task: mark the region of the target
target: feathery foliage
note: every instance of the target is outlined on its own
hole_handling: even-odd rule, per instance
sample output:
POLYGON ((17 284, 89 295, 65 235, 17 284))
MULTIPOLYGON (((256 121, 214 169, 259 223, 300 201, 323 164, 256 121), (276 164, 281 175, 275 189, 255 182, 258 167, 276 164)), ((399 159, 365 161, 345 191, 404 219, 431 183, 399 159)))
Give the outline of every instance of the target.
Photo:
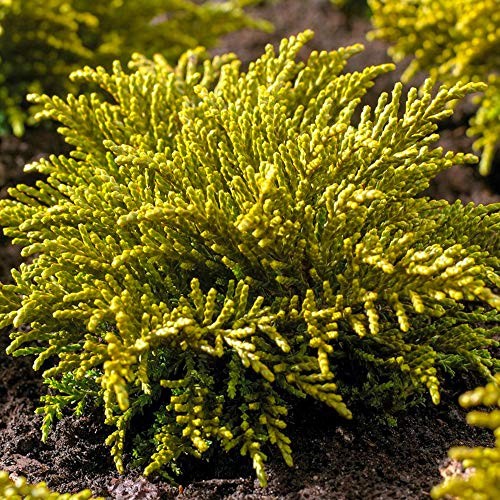
POLYGON ((459 81, 483 81, 488 83, 488 89, 477 101, 479 105, 468 132, 472 136, 478 136, 473 146, 482 152, 480 171, 484 176, 490 172, 492 162, 500 140, 500 79, 497 71, 500 66, 500 0, 456 0, 452 2, 440 0, 368 0, 373 14, 372 19, 375 29, 369 36, 387 40, 393 45, 388 51, 397 63, 409 55, 414 57, 403 76, 403 80, 408 80, 421 70, 429 72, 432 77, 451 86, 459 81))
POLYGON ((478 447, 474 448, 458 447, 450 449, 449 454, 450 458, 461 461, 464 467, 472 472, 463 477, 456 476, 447 478, 443 483, 434 487, 431 493, 432 498, 444 498, 450 496, 462 500, 480 499, 485 500, 494 500, 500 497, 500 377, 498 373, 494 380, 483 387, 464 393, 460 398, 460 403, 463 407, 468 408, 480 406, 493 407, 490 412, 478 411, 471 411, 467 416, 468 423, 472 425, 490 429, 494 432, 496 440, 494 448, 478 447))
POLYGON ((135 50, 150 56, 158 51, 174 62, 186 49, 202 45, 208 47, 214 45, 220 36, 246 26, 269 28, 266 23, 254 21, 244 14, 242 7, 253 0, 206 1, 201 4, 188 0, 113 0, 105 2, 90 0, 8 0, 0 2, 0 112, 3 118, 1 126, 5 129, 10 128, 18 135, 22 135, 27 117, 25 95, 30 92, 43 92, 64 94, 76 91, 76 86, 69 85, 68 74, 86 64, 111 66, 112 61, 116 59, 127 61, 135 50))
POLYGON ((4 471, 0 471, 0 498, 14 500, 32 500, 36 499, 43 500, 105 500, 101 497, 98 498, 92 497, 92 493, 87 489, 75 494, 62 494, 50 491, 44 482, 39 483, 35 485, 27 485, 25 477, 20 477, 14 480, 10 480, 8 472, 4 471))
POLYGON ((207 60, 200 49, 186 53, 173 68, 160 55, 151 60, 136 54, 127 73, 117 61, 112 72, 87 67, 73 74, 74 80, 100 86, 103 92, 67 98, 32 96, 45 109, 39 116, 58 120, 67 142, 75 147, 70 156, 51 157, 27 166, 48 176, 34 187, 20 185, 10 190, 11 199, 0 202, 0 214, 5 234, 21 245, 28 262, 12 272, 14 283, 0 286, 0 327, 14 325, 8 352, 13 355, 36 354, 35 370, 51 359, 43 374, 51 389, 39 411, 44 414, 43 435, 64 411, 83 412, 88 405, 103 405, 106 423, 115 428, 107 440, 119 471, 123 471, 123 451, 134 416, 155 413, 151 429, 136 440, 136 455, 151 455, 145 473, 174 468, 179 455, 202 456, 214 442, 250 456, 261 484, 266 484, 264 445, 275 444, 288 464, 292 464, 290 440, 285 434, 287 410, 295 397, 314 397, 348 419, 352 414, 345 403, 362 394, 387 410, 407 404, 428 392, 436 404, 443 373, 458 370, 475 370, 488 378, 499 366, 489 353, 500 301, 491 288, 498 286, 500 206, 465 206, 418 197, 437 173, 456 163, 476 161, 474 156, 435 149, 437 121, 451 114, 452 102, 484 86, 472 83, 440 88, 433 97, 430 79, 420 90, 412 89, 401 107, 402 84, 397 83, 391 95, 381 94, 375 111, 365 106, 359 120, 352 118, 375 77, 392 69, 392 65, 370 66, 359 72, 342 74, 347 59, 362 50, 360 44, 330 52, 312 52, 306 62, 296 62, 297 53, 313 33, 306 32, 282 41, 277 55, 272 46, 243 73, 234 54, 207 60))

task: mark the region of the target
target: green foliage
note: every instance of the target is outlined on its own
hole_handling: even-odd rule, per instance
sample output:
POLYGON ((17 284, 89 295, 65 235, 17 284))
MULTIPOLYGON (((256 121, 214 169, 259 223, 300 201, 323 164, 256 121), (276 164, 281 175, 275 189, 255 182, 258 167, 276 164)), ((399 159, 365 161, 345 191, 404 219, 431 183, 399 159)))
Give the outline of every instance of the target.
POLYGON ((500 497, 500 375, 497 374, 494 380, 485 386, 465 393, 460 398, 460 403, 464 408, 476 407, 481 405, 494 408, 489 412, 479 411, 471 411, 467 416, 468 423, 472 425, 490 429, 494 432, 496 440, 495 448, 475 447, 477 448, 457 447, 453 448, 448 452, 451 459, 461 461, 466 470, 464 476, 451 476, 439 485, 434 487, 431 493, 432 498, 436 499, 451 496, 460 500, 478 499, 485 500, 496 500, 500 497))
POLYGON ((369 0, 369 4, 373 13, 372 19, 375 29, 369 36, 384 39, 393 44, 389 52, 396 62, 408 56, 414 56, 403 77, 406 81, 422 70, 429 72, 432 77, 451 86, 459 81, 483 81, 488 83, 488 88, 484 95, 477 100, 479 108, 471 123, 468 134, 478 137, 474 144, 475 148, 482 150, 480 172, 485 175, 489 173, 492 161, 500 139, 500 80, 497 73, 500 63, 500 5, 498 0, 456 0, 452 2, 441 0, 369 0))
POLYGON ((214 443, 250 456, 261 484, 265 484, 265 446, 276 444, 288 465, 292 464, 290 441, 285 432, 287 409, 295 397, 314 397, 348 419, 352 416, 343 399, 369 393, 379 407, 401 407, 426 393, 438 404, 441 375, 454 370, 475 370, 488 378, 500 363, 490 356, 500 300, 491 290, 498 285, 500 206, 453 205, 419 196, 436 174, 456 163, 476 161, 474 156, 435 149, 437 121, 451 114, 454 101, 484 86, 472 83, 440 88, 433 98, 433 81, 410 91, 402 108, 399 82, 391 94, 381 94, 375 111, 366 106, 358 119, 352 118, 375 77, 392 69, 392 65, 370 66, 359 72, 342 74, 347 59, 362 50, 360 44, 330 52, 312 52, 306 62, 296 62, 296 54, 312 35, 311 31, 282 41, 278 55, 271 47, 243 73, 234 54, 207 60, 201 50, 187 52, 173 68, 162 58, 133 57, 128 72, 116 61, 112 72, 88 67, 74 73, 74 80, 100 86, 102 92, 66 98, 33 96, 32 100, 45 108, 40 116, 60 121, 60 131, 75 150, 69 155, 42 159, 26 168, 48 175, 34 187, 20 185, 10 190, 11 199, 0 201, 0 216, 5 234, 21 245, 28 262, 12 272, 14 283, 0 286, 0 327, 14 325, 8 352, 14 355, 36 354, 35 370, 51 359, 43 374, 52 389, 42 405, 44 434, 64 409, 84 410, 86 404, 103 404, 106 423, 115 427, 107 440, 119 471, 123 471, 122 454, 133 417, 155 412, 148 445, 136 445, 135 458, 150 450, 146 474, 176 467, 176 460, 186 453, 200 458, 214 443))
POLYGON ((330 0, 330 3, 342 10, 347 16, 363 15, 368 13, 367 0, 330 0))
POLYGON ((75 494, 62 494, 50 491, 44 482, 39 483, 35 485, 27 485, 25 477, 20 477, 14 480, 10 480, 8 472, 4 471, 0 471, 0 498, 14 500, 35 500, 33 499, 47 500, 105 500, 101 497, 98 498, 92 497, 92 493, 87 489, 75 494))
POLYGON ((187 49, 198 45, 213 46, 220 36, 246 26, 269 28, 266 23, 253 21, 243 13, 242 6, 253 2, 248 0, 206 1, 197 3, 192 0, 113 0, 105 2, 90 0, 5 0, 0 3, 0 112, 6 122, 2 127, 9 125, 17 135, 22 135, 27 117, 25 95, 31 92, 44 92, 64 94, 76 91, 76 87, 69 84, 68 76, 70 72, 86 64, 111 66, 112 61, 116 59, 127 61, 136 50, 148 55, 160 52, 173 62, 187 49))

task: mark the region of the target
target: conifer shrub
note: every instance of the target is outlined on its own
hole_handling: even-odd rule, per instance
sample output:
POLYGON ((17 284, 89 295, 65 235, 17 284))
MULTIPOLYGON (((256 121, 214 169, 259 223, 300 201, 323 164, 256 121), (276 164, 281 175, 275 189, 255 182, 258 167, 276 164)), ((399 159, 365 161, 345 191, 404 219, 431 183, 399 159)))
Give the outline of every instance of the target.
POLYGON ((47 175, 33 187, 19 184, 0 205, 4 233, 22 247, 27 261, 12 273, 13 283, 0 285, 0 328, 11 325, 9 355, 37 355, 33 368, 41 369, 50 393, 42 397, 43 440, 55 420, 70 411, 80 416, 88 407, 102 406, 105 422, 113 428, 107 440, 118 470, 123 472, 125 448, 146 471, 168 474, 182 455, 201 457, 214 445, 250 456, 261 484, 266 484, 264 465, 268 445, 276 445, 287 464, 292 465, 291 442, 286 433, 288 409, 300 398, 316 399, 347 419, 352 417, 349 407, 364 399, 387 413, 428 396, 437 404, 446 374, 469 370, 489 379, 500 363, 490 353, 499 319, 500 299, 491 289, 499 285, 500 205, 478 206, 431 200, 420 195, 437 173, 457 163, 477 161, 474 156, 435 149, 437 121, 451 114, 454 101, 485 87, 479 83, 460 83, 434 91, 431 79, 402 99, 402 85, 380 95, 376 108, 364 107, 360 117, 354 113, 376 77, 392 69, 392 65, 369 66, 360 72, 342 73, 348 59, 363 49, 360 45, 311 54, 305 62, 297 62, 297 53, 313 35, 309 31, 282 41, 278 53, 271 47, 243 73, 234 54, 207 59, 201 49, 187 52, 174 68, 162 57, 133 56, 128 71, 117 61, 111 70, 85 68, 72 74, 76 82, 100 86, 100 92, 63 98, 35 95, 30 98, 44 108, 39 116, 59 121, 61 133, 74 148, 71 155, 39 160, 25 168, 47 175), (134 418, 149 427, 138 434, 134 418))
POLYGON ((500 5, 498 0, 456 0, 452 2, 441 0, 369 0, 375 29, 368 37, 383 39, 391 43, 389 53, 397 63, 408 56, 413 57, 403 76, 403 80, 408 81, 420 71, 428 72, 434 78, 450 86, 459 81, 483 81, 488 83, 488 90, 477 100, 478 108, 470 123, 468 134, 477 138, 473 146, 483 152, 479 169, 483 175, 489 174, 500 139, 500 79, 497 71, 500 66, 500 5))
POLYGON ((9 474, 5 471, 0 471, 0 498, 14 500, 33 500, 37 499, 42 500, 104 500, 102 497, 94 498, 89 490, 84 490, 78 493, 72 494, 62 494, 54 492, 47 488, 46 484, 43 482, 33 485, 29 485, 24 477, 20 477, 14 480, 9 478, 9 474))
POLYGON ((112 60, 119 59, 126 62, 136 49, 149 56, 160 51, 171 61, 175 61, 185 49, 199 46, 213 46, 220 36, 246 26, 269 28, 266 23, 253 20, 244 13, 242 7, 254 0, 237 0, 196 2, 190 0, 114 0, 103 2, 90 0, 9 0, 0 2, 0 104, 0 125, 5 132, 11 128, 16 135, 22 135, 27 116, 25 96, 30 92, 45 92, 63 94, 76 91, 75 86, 69 84, 68 75, 74 70, 86 64, 111 66, 112 60))
POLYGON ((490 429, 495 433, 495 448, 481 447, 470 448, 464 447, 454 447, 449 452, 450 458, 461 461, 466 471, 465 475, 448 477, 439 485, 433 488, 431 495, 433 499, 454 497, 460 500, 478 499, 491 500, 500 499, 500 373, 494 379, 484 387, 479 387, 462 395, 459 400, 461 405, 466 408, 482 406, 489 407, 491 411, 471 411, 467 416, 467 421, 472 425, 490 429))

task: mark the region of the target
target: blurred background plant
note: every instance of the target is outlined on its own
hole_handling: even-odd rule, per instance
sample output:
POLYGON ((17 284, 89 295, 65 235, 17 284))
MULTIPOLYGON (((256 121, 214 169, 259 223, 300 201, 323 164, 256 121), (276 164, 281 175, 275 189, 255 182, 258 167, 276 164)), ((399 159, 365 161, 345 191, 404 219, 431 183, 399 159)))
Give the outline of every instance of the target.
POLYGON ((334 6, 339 8, 349 17, 363 15, 368 15, 369 11, 366 0, 329 0, 334 6))
POLYGON ((375 29, 368 37, 372 39, 384 39, 392 44, 389 53, 397 64, 410 55, 412 59, 403 76, 403 81, 408 81, 421 71, 425 71, 438 80, 449 86, 457 82, 482 81, 488 83, 488 88, 484 94, 474 99, 479 108, 471 120, 468 135, 477 137, 473 147, 482 152, 479 170, 481 174, 486 175, 490 173, 500 136, 500 80, 498 72, 500 65, 500 0, 456 0, 452 2, 444 0, 367 0, 372 12, 372 21, 375 29))
POLYGON ((140 1, 114 0, 106 2, 97 2, 90 0, 0 0, 0 133, 12 132, 19 137, 23 134, 26 123, 30 123, 26 95, 33 92, 48 92, 54 94, 64 94, 78 90, 67 78, 71 71, 86 64, 109 66, 114 59, 126 61, 135 50, 149 56, 159 52, 173 63, 184 50, 200 45, 207 47, 214 46, 220 36, 245 27, 271 29, 267 22, 254 20, 244 12, 244 7, 257 3, 256 0, 199 1, 187 0, 144 0, 140 1))

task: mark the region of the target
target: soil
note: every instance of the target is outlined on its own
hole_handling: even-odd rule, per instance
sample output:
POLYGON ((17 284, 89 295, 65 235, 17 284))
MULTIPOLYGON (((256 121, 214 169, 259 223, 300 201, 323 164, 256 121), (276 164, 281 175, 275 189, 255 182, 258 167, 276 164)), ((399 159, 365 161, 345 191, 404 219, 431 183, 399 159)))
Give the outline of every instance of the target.
MULTIPOLYGON (((129 470, 121 477, 115 470, 104 440, 109 431, 99 411, 77 419, 67 415, 55 427, 46 443, 40 443, 41 417, 33 413, 44 390, 40 375, 32 370, 30 358, 13 358, 0 353, 0 468, 9 471, 12 477, 26 476, 30 482, 46 481, 50 487, 66 493, 89 488, 97 495, 113 499, 315 499, 429 499, 429 491, 443 476, 460 470, 459 466, 446 458, 448 449, 455 445, 492 446, 495 442, 490 432, 472 428, 465 423, 465 412, 457 404, 457 395, 474 385, 474 381, 456 380, 443 393, 443 401, 438 407, 428 403, 397 414, 397 426, 378 421, 371 412, 360 410, 352 421, 342 420, 331 410, 311 401, 303 402, 291 414, 289 432, 292 442, 295 464, 289 469, 275 450, 270 450, 267 468, 269 483, 268 488, 260 488, 247 458, 234 454, 217 453, 209 463, 188 461, 178 487, 156 478, 144 479, 138 470, 129 470)), ((333 9, 328 0, 288 0, 275 4, 267 2, 254 9, 257 14, 272 21, 276 28, 272 35, 249 30, 225 37, 217 52, 235 51, 245 63, 259 56, 267 43, 277 44, 282 38, 311 27, 316 33, 311 49, 328 50, 354 43, 365 43, 366 51, 353 59, 350 70, 389 61, 384 44, 380 42, 366 43, 365 35, 370 28, 369 20, 357 17, 348 18, 333 9)), ((43 155, 64 151, 61 138, 47 130, 33 128, 21 139, 6 137, 0 138, 0 197, 6 197, 6 188, 19 182, 34 183, 37 177, 22 172, 23 165, 43 155)), ((495 178, 482 179, 473 168, 456 166, 438 177, 426 194, 433 197, 479 203, 500 202, 495 178)), ((471 103, 464 103, 453 118, 443 125, 441 144, 444 148, 459 151, 471 151, 472 140, 464 134, 471 103)), ((10 269, 20 264, 19 249, 0 237, 0 282, 9 280, 10 269)), ((401 68, 377 82, 374 93, 391 88, 402 72, 401 68)), ((0 332, 0 352, 4 352, 8 339, 8 331, 0 332)))

